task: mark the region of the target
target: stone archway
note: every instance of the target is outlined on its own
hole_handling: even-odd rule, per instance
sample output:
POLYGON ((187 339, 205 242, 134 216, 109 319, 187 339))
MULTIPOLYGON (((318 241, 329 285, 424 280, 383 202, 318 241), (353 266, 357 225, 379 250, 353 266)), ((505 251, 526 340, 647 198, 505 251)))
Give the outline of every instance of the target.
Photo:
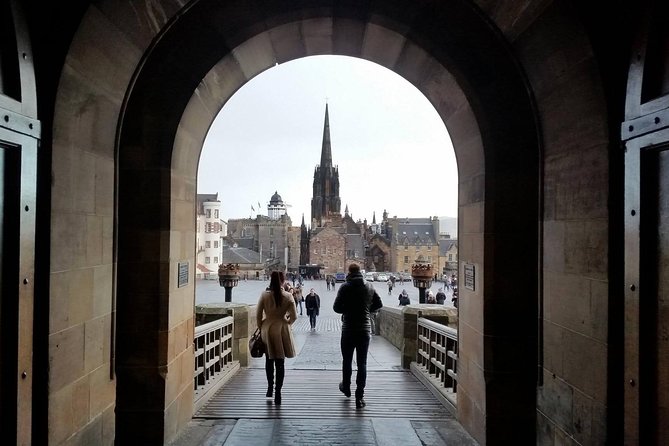
POLYGON ((184 372, 192 362, 192 287, 178 288, 176 277, 179 263, 193 262, 193 219, 197 160, 208 127, 227 98, 250 78, 277 63, 312 54, 339 54, 366 58, 395 71, 417 86, 432 101, 452 136, 459 167, 461 261, 476 265, 476 289, 463 293, 460 324, 462 377, 459 382, 460 421, 480 440, 513 430, 516 438, 534 439, 534 397, 536 356, 528 352, 537 351, 536 306, 538 267, 539 144, 532 105, 523 76, 493 28, 479 18, 475 7, 454 1, 418 10, 390 9, 380 6, 348 6, 342 9, 289 6, 264 14, 239 8, 240 3, 195 2, 165 29, 144 57, 125 101, 119 125, 118 152, 118 336, 117 440, 143 438, 149 441, 172 437, 174 428, 189 418, 190 376, 184 372), (504 278, 523 266, 529 285, 521 290, 511 288, 504 278), (497 262, 496 254, 520 244, 528 248, 511 262, 497 262), (522 358, 506 359, 504 355, 489 356, 485 351, 500 351, 511 346, 526 353, 522 358), (529 421, 522 430, 507 424, 508 412, 529 421), (507 312, 514 312, 515 326, 501 328, 507 312), (490 306, 497 308, 495 314, 485 311, 490 306), (517 190, 527 191, 521 201, 517 190), (135 424, 139 412, 143 426, 135 424), (512 214, 503 211, 509 208, 519 209, 512 214))

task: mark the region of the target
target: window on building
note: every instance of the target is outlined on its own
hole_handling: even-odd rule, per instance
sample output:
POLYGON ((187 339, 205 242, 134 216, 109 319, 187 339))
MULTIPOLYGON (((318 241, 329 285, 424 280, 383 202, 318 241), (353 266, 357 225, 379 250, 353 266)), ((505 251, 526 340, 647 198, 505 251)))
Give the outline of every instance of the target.
POLYGON ((205 257, 205 264, 210 264, 210 257, 205 257))
POLYGON ((219 210, 217 209, 215 210, 214 211, 214 218, 219 218, 219 210))
POLYGON ((427 256, 427 261, 430 262, 432 261, 432 256, 427 256))
POLYGON ((325 255, 326 253, 326 248, 324 247, 322 247, 321 252, 321 254, 325 255))
POLYGON ((205 241, 205 248, 210 248, 211 246, 211 242, 209 241, 205 241))
POLYGON ((449 262, 452 261, 453 261, 453 255, 451 254, 448 255, 449 262))
POLYGON ((342 267, 342 263, 340 260, 338 263, 338 268, 341 269, 342 267))
POLYGON ((206 218, 211 218, 211 209, 206 209, 205 212, 206 218))
POLYGON ((274 228, 269 228, 269 234, 270 236, 274 236, 274 228))
POLYGON ((218 248, 219 247, 219 243, 218 241, 214 241, 214 248, 218 248))
POLYGON ((404 250, 408 250, 409 246, 408 248, 408 244, 405 244, 404 246, 404 250))
POLYGON ((217 264, 218 264, 218 258, 216 255, 214 258, 214 263, 217 264))
POLYGON ((432 251, 432 246, 430 245, 428 245, 427 249, 429 250, 427 251, 432 251))
POLYGON ((404 256, 404 263, 407 264, 409 263, 409 258, 408 256, 404 256))

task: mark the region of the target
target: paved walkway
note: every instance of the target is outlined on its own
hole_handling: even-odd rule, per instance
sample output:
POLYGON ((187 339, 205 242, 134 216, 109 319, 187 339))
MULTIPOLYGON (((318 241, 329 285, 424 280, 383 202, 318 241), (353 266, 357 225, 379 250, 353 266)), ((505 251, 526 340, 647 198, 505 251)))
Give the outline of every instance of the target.
MULTIPOLYGON (((278 408, 265 398, 264 358, 253 359, 248 368, 241 371, 213 397, 209 404, 202 408, 179 438, 173 442, 172 446, 219 445, 231 446, 298 445, 399 445, 403 446, 477 445, 453 417, 411 373, 400 368, 400 352, 381 336, 372 337, 368 361, 368 382, 365 398, 368 404, 364 409, 356 410, 353 398, 345 398, 337 389, 341 371, 340 338, 340 318, 332 310, 335 292, 326 290, 324 281, 305 282, 306 292, 312 286, 321 297, 322 305, 316 331, 310 331, 306 311, 293 326, 298 356, 286 360, 286 373, 282 405, 278 408)), ((268 282, 242 282, 233 292, 233 302, 254 303, 268 282)), ((198 303, 206 303, 222 300, 223 292, 214 281, 200 281, 198 285, 198 303)), ((385 283, 375 284, 386 306, 397 306, 397 289, 389 296, 385 283)), ((411 298, 417 301, 417 289, 411 298)))

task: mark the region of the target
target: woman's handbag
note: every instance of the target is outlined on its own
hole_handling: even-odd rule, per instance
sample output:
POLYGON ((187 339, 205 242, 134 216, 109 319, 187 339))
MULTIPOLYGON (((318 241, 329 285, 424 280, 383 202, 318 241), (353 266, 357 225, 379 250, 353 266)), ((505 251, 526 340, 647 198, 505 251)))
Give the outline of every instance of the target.
POLYGON ((251 337, 249 341, 249 348, 251 357, 255 358, 259 358, 263 356, 266 352, 266 347, 265 343, 264 343, 261 338, 260 330, 261 329, 257 328, 251 337))

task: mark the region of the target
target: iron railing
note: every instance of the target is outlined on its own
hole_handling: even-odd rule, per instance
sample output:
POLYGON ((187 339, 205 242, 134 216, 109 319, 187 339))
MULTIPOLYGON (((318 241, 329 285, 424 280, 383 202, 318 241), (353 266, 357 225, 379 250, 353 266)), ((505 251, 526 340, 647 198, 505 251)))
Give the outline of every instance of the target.
POLYGON ((430 376, 430 380, 441 388, 445 395, 454 405, 456 404, 457 382, 458 336, 457 330, 422 317, 418 317, 418 332, 416 361, 420 369, 430 376))
POLYGON ((213 386, 222 378, 233 361, 233 317, 227 316, 196 327, 194 337, 195 360, 194 381, 194 400, 198 401, 213 386))

